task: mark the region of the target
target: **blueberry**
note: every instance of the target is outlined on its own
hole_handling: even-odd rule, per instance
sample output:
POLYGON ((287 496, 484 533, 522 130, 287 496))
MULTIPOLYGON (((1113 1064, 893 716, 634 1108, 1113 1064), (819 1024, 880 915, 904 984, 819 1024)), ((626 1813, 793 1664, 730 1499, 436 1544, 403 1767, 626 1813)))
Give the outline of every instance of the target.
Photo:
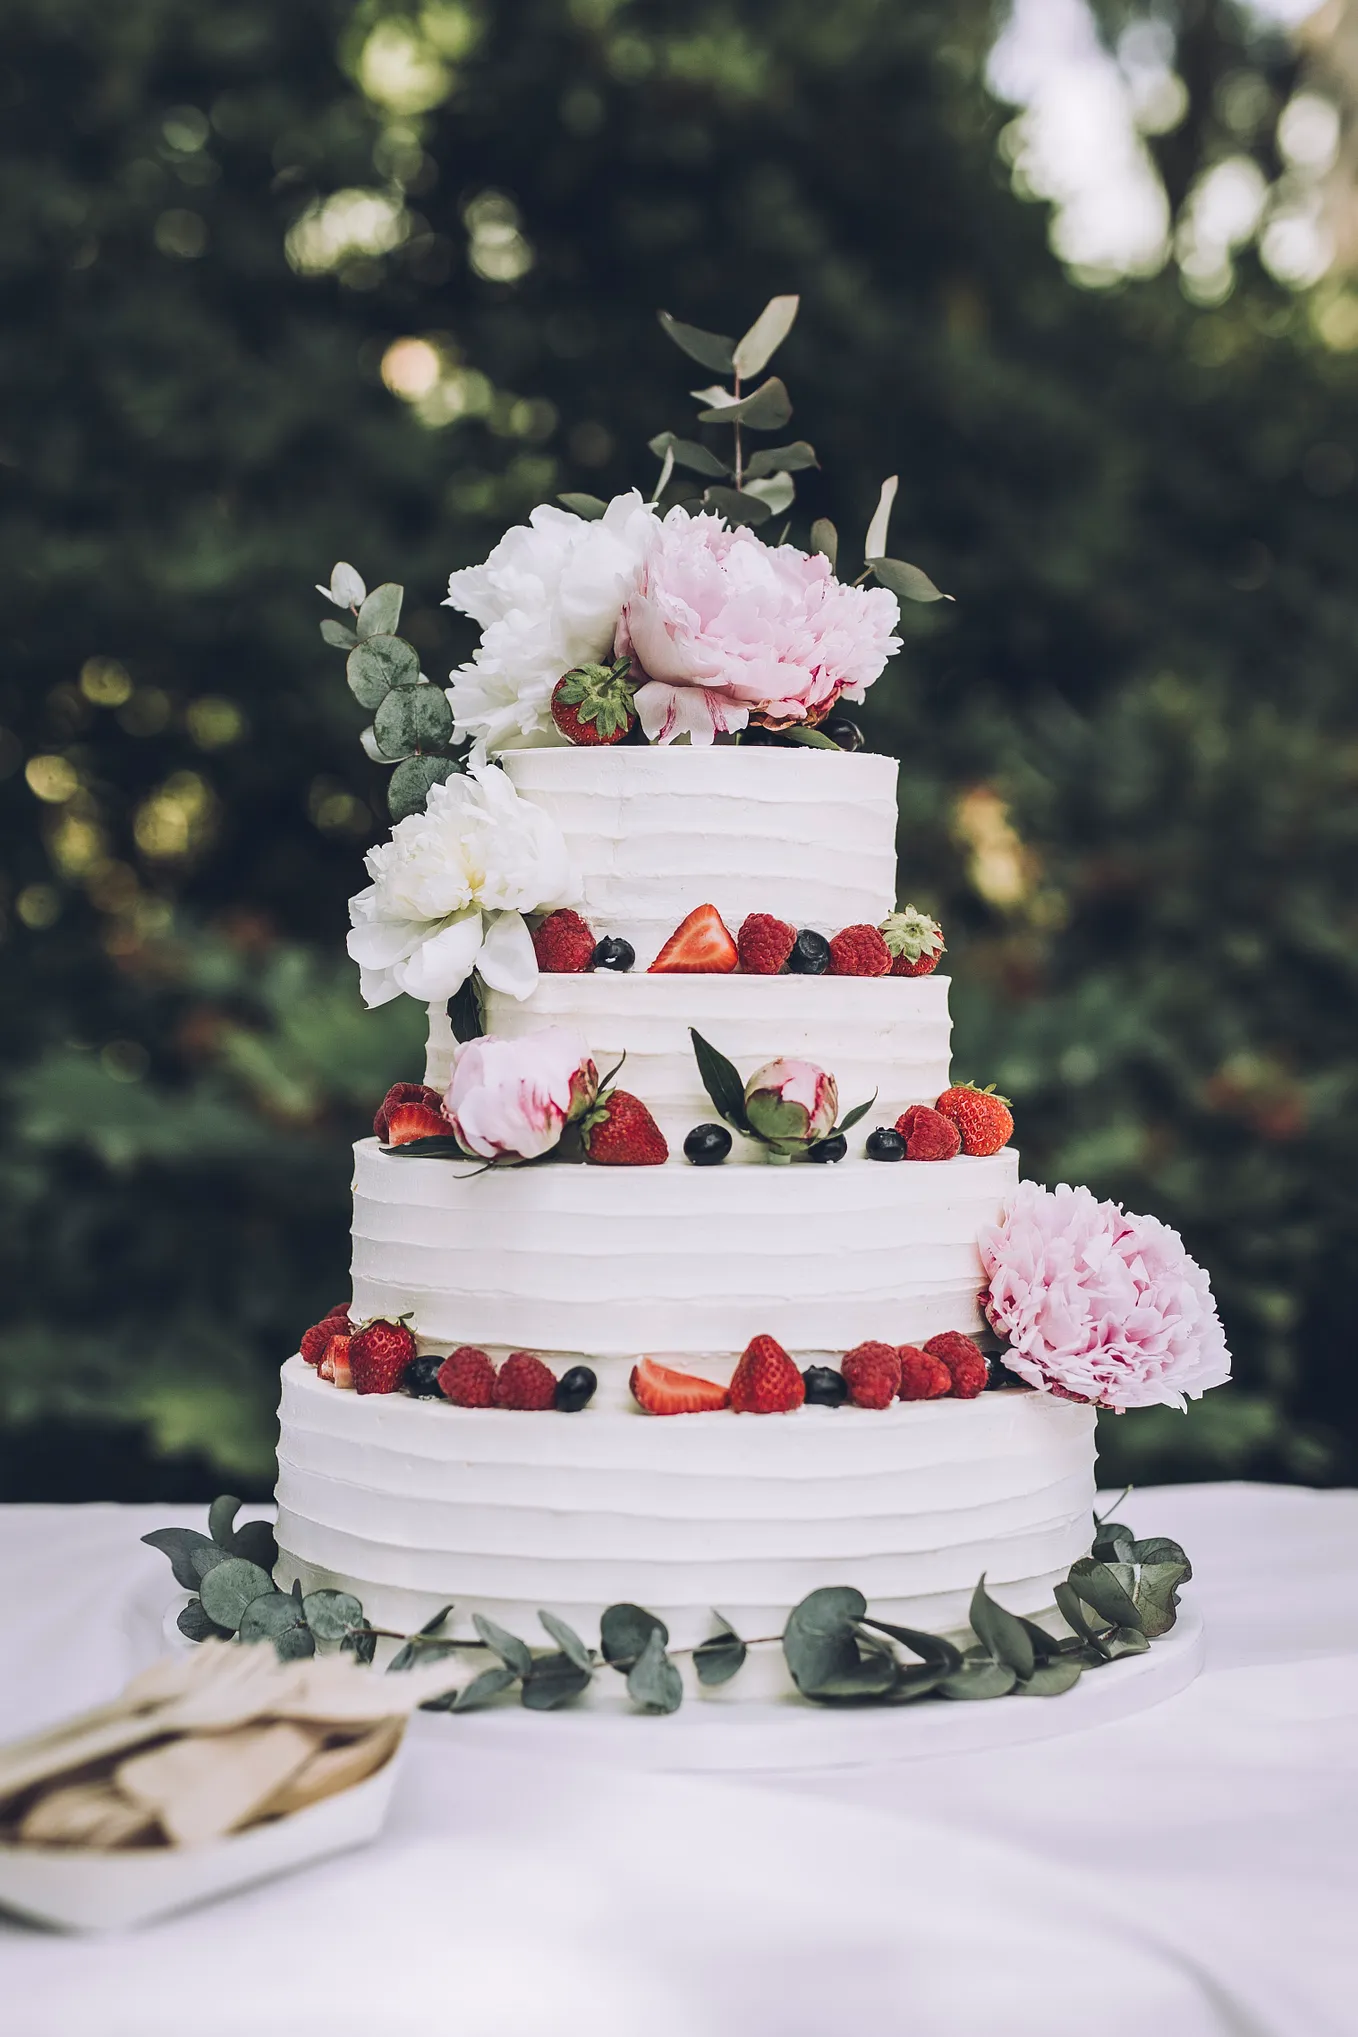
POLYGON ((792 973, 819 975, 827 971, 831 958, 829 941, 823 935, 808 929, 803 929, 798 934, 785 966, 792 973))
POLYGON ((632 944, 624 939, 616 937, 606 937, 598 942, 591 958, 591 968, 603 969, 623 974, 632 969, 636 959, 635 950, 632 944))
POLYGON ((684 1155, 694 1166, 713 1166, 721 1164, 732 1150, 732 1135, 724 1126, 714 1123, 704 1123, 692 1128, 684 1140, 684 1155))
POLYGON ((825 1366, 812 1366, 805 1369, 802 1375, 805 1386, 805 1400, 808 1405, 839 1406, 847 1400, 849 1389, 843 1374, 833 1368, 825 1366))
POLYGON ((556 1384, 553 1399, 554 1408, 563 1412, 575 1412, 584 1408, 594 1395, 597 1385, 597 1377, 593 1370, 586 1366, 577 1366, 567 1371, 556 1384))
POLYGON ((413 1358, 406 1367, 401 1382, 404 1390, 416 1398, 443 1398, 437 1375, 445 1360, 439 1354, 427 1354, 413 1358))
POLYGON ((900 1161, 905 1157, 906 1141, 895 1128, 879 1127, 872 1132, 867 1139, 865 1147, 866 1157, 880 1161, 900 1161))
POLYGON ((842 1133, 821 1139, 808 1146, 807 1151, 808 1160, 821 1163, 836 1163, 844 1158, 847 1152, 847 1139, 842 1133))
POLYGON ((823 733, 845 751, 856 752, 864 749, 864 737, 858 725, 846 716, 832 716, 822 724, 823 733))

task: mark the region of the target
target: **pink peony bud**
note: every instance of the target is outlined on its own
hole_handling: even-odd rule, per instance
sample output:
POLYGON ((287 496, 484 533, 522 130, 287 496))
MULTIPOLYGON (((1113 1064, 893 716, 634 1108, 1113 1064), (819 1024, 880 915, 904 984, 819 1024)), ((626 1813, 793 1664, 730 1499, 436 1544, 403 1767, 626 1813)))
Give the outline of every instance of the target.
POLYGON ((757 1070, 746 1085, 744 1098, 747 1117, 754 1131, 776 1148, 790 1148, 825 1137, 833 1129, 838 1111, 838 1089, 833 1077, 808 1062, 781 1058, 757 1070))
POLYGON ((445 1107, 459 1141, 468 1152, 490 1161, 507 1156, 532 1160, 557 1145, 566 1122, 590 1107, 597 1093, 597 1073, 581 1038, 566 1028, 552 1027, 514 1039, 487 1036, 459 1045, 454 1054, 452 1079, 446 1093, 445 1107))

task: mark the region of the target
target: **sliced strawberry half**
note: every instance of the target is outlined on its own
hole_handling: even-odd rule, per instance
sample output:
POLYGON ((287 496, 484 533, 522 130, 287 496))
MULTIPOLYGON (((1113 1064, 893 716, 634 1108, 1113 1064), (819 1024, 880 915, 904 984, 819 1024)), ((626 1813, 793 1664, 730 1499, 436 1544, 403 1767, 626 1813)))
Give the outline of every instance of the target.
POLYGON ((703 904, 690 913, 666 942, 651 965, 648 973, 731 973, 737 968, 739 957, 737 945, 714 905, 703 904))
POLYGON ((388 1112, 386 1145, 394 1147, 405 1145, 429 1137, 452 1135, 452 1126, 444 1113, 419 1102, 409 1102, 396 1106, 388 1112))
POLYGON ((398 1083, 389 1088, 374 1117, 373 1132, 384 1143, 388 1142, 389 1114, 398 1106, 410 1103, 422 1103, 432 1110, 441 1109, 442 1099, 438 1091, 422 1083, 398 1083))
POLYGON ((640 1406, 651 1415, 672 1415, 720 1410, 728 1405, 728 1390, 713 1381, 683 1373, 646 1357, 634 1367, 630 1377, 631 1392, 640 1406))

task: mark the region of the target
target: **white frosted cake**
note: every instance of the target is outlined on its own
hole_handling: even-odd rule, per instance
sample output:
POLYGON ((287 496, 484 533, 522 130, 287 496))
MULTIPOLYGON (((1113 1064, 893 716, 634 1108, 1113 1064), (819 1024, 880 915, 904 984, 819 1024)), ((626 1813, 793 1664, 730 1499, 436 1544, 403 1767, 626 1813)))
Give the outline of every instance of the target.
MULTIPOLYGON (((895 906, 896 763, 886 757, 778 747, 643 748, 511 750, 501 761, 520 798, 558 824, 576 876, 576 910, 595 936, 631 944, 635 968, 543 972, 526 996, 484 990, 485 1032, 514 1040, 549 1026, 580 1034, 600 1072, 626 1055, 620 1080, 647 1105, 669 1148, 665 1164, 472 1166, 362 1140, 355 1148, 352 1321, 407 1321, 422 1355, 475 1347, 494 1364, 531 1351, 558 1376, 587 1365, 598 1380, 590 1403, 572 1414, 339 1390, 299 1354, 284 1366, 278 1482, 280 1582, 352 1589, 373 1621, 406 1631, 451 1601, 455 1632, 478 1611, 519 1632, 547 1607, 595 1643, 604 1607, 634 1601, 661 1616, 678 1648, 710 1633, 714 1607, 745 1636, 778 1635, 790 1609, 816 1586, 854 1583, 885 1619, 933 1629, 959 1627, 982 1571, 1015 1611, 1036 1612, 1091 1540, 1095 1412, 1086 1403, 1018 1386, 875 1406, 807 1404, 765 1416, 720 1407, 661 1420, 638 1404, 628 1382, 643 1359, 724 1387, 753 1339, 773 1339, 800 1369, 838 1366, 857 1346, 920 1347, 941 1331, 985 1337, 979 1236, 1003 1215, 1019 1184, 1016 1151, 886 1166, 866 1156, 863 1135, 949 1089, 948 980, 941 976, 647 972, 678 925, 706 904, 733 930, 757 912, 824 935, 880 924, 895 906), (791 1056, 833 1073, 844 1106, 877 1097, 837 1164, 785 1163, 756 1139, 736 1136, 724 1165, 692 1165, 681 1150, 691 1128, 713 1117, 689 1029, 715 1044, 741 1074, 791 1056)), ((445 1092, 457 1048, 443 1004, 432 1005, 426 1084, 445 1092)))

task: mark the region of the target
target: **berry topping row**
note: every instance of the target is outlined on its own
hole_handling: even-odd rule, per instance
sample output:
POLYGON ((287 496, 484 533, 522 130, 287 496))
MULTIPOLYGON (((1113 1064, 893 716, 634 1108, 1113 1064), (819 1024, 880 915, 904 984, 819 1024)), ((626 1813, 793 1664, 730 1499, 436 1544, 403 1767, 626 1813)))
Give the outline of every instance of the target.
MULTIPOLYGON (((690 912, 662 947, 646 973, 778 975, 782 973, 862 977, 923 976, 933 972, 945 949, 940 925, 910 904, 878 925, 851 925, 828 938, 815 930, 798 928, 767 913, 748 914, 734 937, 715 906, 706 902, 690 912)), ((531 934, 539 970, 547 974, 576 974, 601 969, 625 974, 635 966, 636 954, 630 942, 612 936, 600 940, 579 913, 564 907, 546 916, 531 934)))
POLYGON ((404 1320, 376 1319, 355 1328, 345 1307, 339 1305, 302 1335, 299 1354, 332 1384, 364 1394, 406 1394, 417 1399, 443 1399, 460 1407, 529 1411, 579 1412, 591 1401, 597 1386, 596 1374, 587 1365, 574 1366, 558 1378, 537 1355, 523 1351, 510 1354, 497 1368, 485 1351, 466 1345, 446 1355, 418 1353, 416 1340, 404 1320))

